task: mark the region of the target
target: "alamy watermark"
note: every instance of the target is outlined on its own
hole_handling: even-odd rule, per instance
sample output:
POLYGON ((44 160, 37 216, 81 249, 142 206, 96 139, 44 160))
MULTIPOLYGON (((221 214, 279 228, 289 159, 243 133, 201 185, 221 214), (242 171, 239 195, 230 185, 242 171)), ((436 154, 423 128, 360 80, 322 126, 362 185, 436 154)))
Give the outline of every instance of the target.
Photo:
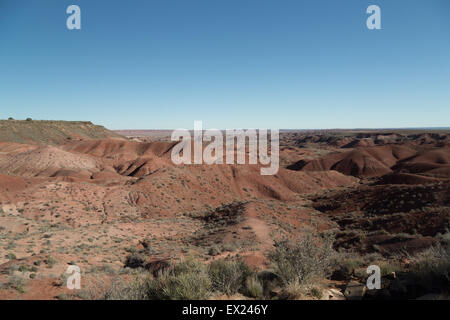
POLYGON ((367 8, 366 13, 371 15, 367 18, 366 25, 369 30, 380 30, 381 28, 381 10, 379 6, 377 5, 371 5, 367 8))
MULTIPOLYGON (((67 19, 66 22, 67 29, 72 30, 81 30, 81 8, 77 5, 71 5, 66 8, 66 13, 70 15, 67 19)), ((366 25, 369 30, 381 30, 381 8, 377 5, 371 5, 366 9, 366 13, 371 15, 366 19, 366 25)))
POLYGON ((174 164, 247 164, 260 164, 267 167, 261 167, 260 171, 261 175, 275 175, 279 169, 279 129, 246 129, 248 130, 239 129, 225 130, 225 138, 222 130, 215 129, 203 130, 203 126, 202 121, 195 121, 194 126, 193 135, 188 129, 178 129, 172 132, 171 141, 181 141, 172 148, 171 158, 174 164), (204 142, 210 142, 205 146, 204 142), (269 138, 270 140, 270 149, 269 146, 269 138))
POLYGON ((66 12, 66 13, 71 15, 67 18, 66 23, 67 29, 72 30, 80 30, 81 28, 81 10, 79 6, 77 5, 71 5, 67 7, 66 12))
POLYGON ((381 289, 381 270, 379 266, 377 265, 371 265, 366 269, 367 274, 370 274, 366 282, 366 286, 369 290, 380 289, 381 289))
POLYGON ((66 286, 69 290, 79 289, 77 290, 81 289, 81 271, 79 267, 75 265, 69 265, 66 271, 66 274, 70 274, 69 275, 67 279, 66 286))

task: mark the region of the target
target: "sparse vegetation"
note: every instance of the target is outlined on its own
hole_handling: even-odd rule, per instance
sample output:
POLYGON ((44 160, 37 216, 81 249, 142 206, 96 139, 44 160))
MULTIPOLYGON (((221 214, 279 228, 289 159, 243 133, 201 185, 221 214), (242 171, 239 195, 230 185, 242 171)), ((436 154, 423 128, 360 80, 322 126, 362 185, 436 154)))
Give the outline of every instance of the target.
POLYGON ((24 293, 26 289, 26 286, 27 282, 23 277, 15 275, 11 275, 6 283, 0 285, 1 288, 11 289, 15 289, 16 291, 20 293, 24 293))
POLYGON ((274 264, 276 273, 284 285, 292 284, 296 281, 301 284, 306 283, 318 278, 322 278, 329 275, 335 265, 336 259, 336 252, 332 249, 333 237, 328 235, 323 238, 314 238, 310 233, 306 233, 304 236, 294 241, 284 240, 275 242, 275 250, 270 255, 270 259, 274 264))
MULTIPOLYGON (((448 255, 450 240, 448 209, 448 182, 438 180, 433 173, 413 174, 408 179, 430 180, 429 185, 386 180, 386 176, 396 178, 397 172, 382 177, 356 178, 336 172, 308 172, 300 184, 284 169, 297 159, 349 152, 337 144, 320 151, 320 142, 298 148, 299 136, 292 136, 294 144, 283 150, 285 158, 279 175, 267 180, 251 167, 171 166, 165 162, 169 145, 125 140, 91 140, 86 138, 109 136, 109 132, 85 122, 67 123, 30 120, 1 121, 0 140, 20 142, 0 145, 3 162, 1 177, 5 196, 0 209, 0 252, 5 267, 0 280, 3 296, 19 297, 18 292, 24 292, 26 281, 30 282, 30 296, 35 296, 38 286, 47 281, 52 284, 51 290, 43 290, 44 298, 73 299, 187 299, 231 298, 252 299, 327 299, 332 289, 343 292, 349 282, 366 283, 368 266, 374 264, 381 268, 383 288, 380 293, 368 292, 367 298, 378 298, 377 294, 398 298, 414 299, 428 293, 446 294, 449 286, 448 255), (83 290, 64 294, 67 275, 63 273, 68 264, 81 266, 83 290), (319 230, 333 232, 336 238, 321 234, 319 230), (84 166, 84 158, 93 165, 84 166), (17 129, 19 134, 7 135, 17 129), (28 161, 23 155, 33 155, 28 161), (252 264, 251 270, 243 260, 252 264)), ((438 146, 428 143, 422 148, 437 151, 436 172, 447 167, 447 157, 438 146)), ((448 134, 437 138, 441 144, 448 140, 448 134)))
POLYGON ((436 289, 441 290, 445 288, 448 290, 450 282, 450 247, 443 247, 439 245, 425 250, 414 255, 410 255, 409 258, 411 261, 411 271, 413 275, 421 285, 429 290, 436 289))
POLYGON ((28 118, 25 120, 15 120, 11 117, 6 120, 0 120, 0 141, 6 141, 22 143, 28 143, 30 140, 41 143, 48 143, 55 144, 59 142, 63 142, 68 137, 76 136, 90 138, 122 137, 120 135, 108 130, 101 126, 95 125, 90 122, 76 121, 56 121, 34 120, 28 118))

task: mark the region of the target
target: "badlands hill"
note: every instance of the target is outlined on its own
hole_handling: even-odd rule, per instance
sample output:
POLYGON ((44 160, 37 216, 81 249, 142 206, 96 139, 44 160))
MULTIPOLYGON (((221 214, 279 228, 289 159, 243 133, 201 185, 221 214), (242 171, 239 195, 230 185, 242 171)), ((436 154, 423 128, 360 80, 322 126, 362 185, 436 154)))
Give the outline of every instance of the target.
POLYGON ((391 167, 401 160, 415 155, 416 151, 407 147, 401 146, 379 146, 375 147, 359 147, 347 152, 337 152, 328 154, 322 158, 311 160, 302 160, 288 167, 290 169, 308 171, 315 171, 336 170, 347 175, 371 177, 372 176, 380 176, 391 172, 391 167))
POLYGON ((386 146, 365 147, 359 147, 347 152, 332 152, 318 159, 306 160, 301 160, 289 166, 288 169, 306 171, 318 171, 335 170, 347 175, 363 177, 379 177, 393 172, 400 173, 418 173, 430 176, 443 177, 450 177, 450 148, 446 147, 437 149, 423 148, 411 148, 406 146, 396 145, 384 145, 386 146))
MULTIPOLYGON (((174 142, 169 141, 167 131, 123 131, 125 137, 89 122, 37 121, 9 121, 0 121, 0 284, 0 299, 52 299, 73 294, 65 289, 58 275, 65 274, 68 264, 77 264, 86 275, 85 286, 94 285, 98 280, 125 276, 134 268, 155 262, 174 263, 189 256, 206 263, 216 260, 240 257, 256 271, 266 270, 272 266, 267 254, 275 248, 275 241, 287 238, 295 239, 311 231, 315 235, 330 233, 335 235, 334 247, 342 255, 335 271, 323 286, 339 287, 351 280, 365 282, 358 274, 359 269, 367 266, 369 262, 355 265, 355 261, 370 259, 370 264, 406 266, 397 256, 406 252, 411 255, 436 245, 445 244, 449 238, 450 220, 450 153, 448 132, 353 132, 349 133, 327 132, 283 132, 280 136, 280 170, 275 176, 260 176, 260 165, 176 165, 169 159, 174 142), (23 280, 24 291, 15 284, 18 278, 23 280)), ((425 288, 415 288, 408 297, 413 298, 431 292, 425 288)), ((399 296, 394 287, 390 291, 395 298, 399 296)))
POLYGON ((68 140, 92 139, 111 138, 123 138, 122 136, 99 125, 95 125, 88 121, 69 121, 25 120, 0 120, 0 141, 7 142, 25 143, 34 144, 58 144, 68 140))

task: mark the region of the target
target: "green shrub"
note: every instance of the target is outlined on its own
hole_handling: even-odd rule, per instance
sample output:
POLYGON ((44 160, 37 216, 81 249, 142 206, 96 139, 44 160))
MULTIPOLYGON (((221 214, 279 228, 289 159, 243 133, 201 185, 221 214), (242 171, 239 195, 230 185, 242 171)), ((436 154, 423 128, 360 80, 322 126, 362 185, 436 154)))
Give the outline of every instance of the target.
POLYGON ((217 260, 210 263, 208 267, 208 274, 211 280, 213 290, 219 291, 228 295, 232 295, 240 291, 245 287, 245 282, 248 276, 252 274, 252 272, 246 263, 241 260, 232 260, 228 261, 224 260, 217 260))
POLYGON ((18 271, 23 272, 27 272, 29 269, 27 265, 20 265, 18 269, 18 271))
POLYGON ((45 264, 46 262, 48 268, 53 268, 53 267, 56 263, 57 262, 52 256, 48 255, 45 261, 45 264))
POLYGON ((10 260, 14 260, 17 259, 15 254, 13 253, 8 253, 5 257, 10 260))

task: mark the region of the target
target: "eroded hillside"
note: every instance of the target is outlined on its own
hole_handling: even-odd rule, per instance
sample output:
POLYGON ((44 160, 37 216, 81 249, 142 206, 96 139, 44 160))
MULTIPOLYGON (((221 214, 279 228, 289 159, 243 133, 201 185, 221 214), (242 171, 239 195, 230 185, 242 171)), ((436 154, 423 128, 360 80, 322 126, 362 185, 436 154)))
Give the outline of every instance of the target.
MULTIPOLYGON (((382 264, 405 252, 412 254, 438 244, 447 245, 449 224, 449 151, 446 134, 378 135, 356 134, 341 141, 334 135, 321 134, 301 136, 291 133, 282 134, 280 157, 283 166, 275 176, 261 176, 259 165, 174 165, 169 157, 173 143, 159 135, 154 141, 149 135, 131 140, 119 137, 106 130, 88 123, 67 123, 61 128, 59 123, 48 122, 38 130, 32 122, 2 121, 13 126, 2 130, 0 149, 0 280, 7 284, 0 291, 0 298, 50 298, 69 293, 60 280, 69 264, 77 264, 87 277, 120 277, 131 272, 136 267, 172 262, 191 257, 207 263, 224 258, 240 257, 256 270, 272 268, 268 253, 274 250, 275 241, 287 238, 294 239, 308 232, 315 234, 332 233, 337 237, 333 248, 343 254, 376 255, 382 264), (18 277, 23 280, 23 291, 10 282, 18 277), (141 262, 129 262, 138 253, 141 262)), ((346 283, 335 277, 330 285, 338 288, 346 283)), ((354 269, 344 279, 356 279, 354 269)))

